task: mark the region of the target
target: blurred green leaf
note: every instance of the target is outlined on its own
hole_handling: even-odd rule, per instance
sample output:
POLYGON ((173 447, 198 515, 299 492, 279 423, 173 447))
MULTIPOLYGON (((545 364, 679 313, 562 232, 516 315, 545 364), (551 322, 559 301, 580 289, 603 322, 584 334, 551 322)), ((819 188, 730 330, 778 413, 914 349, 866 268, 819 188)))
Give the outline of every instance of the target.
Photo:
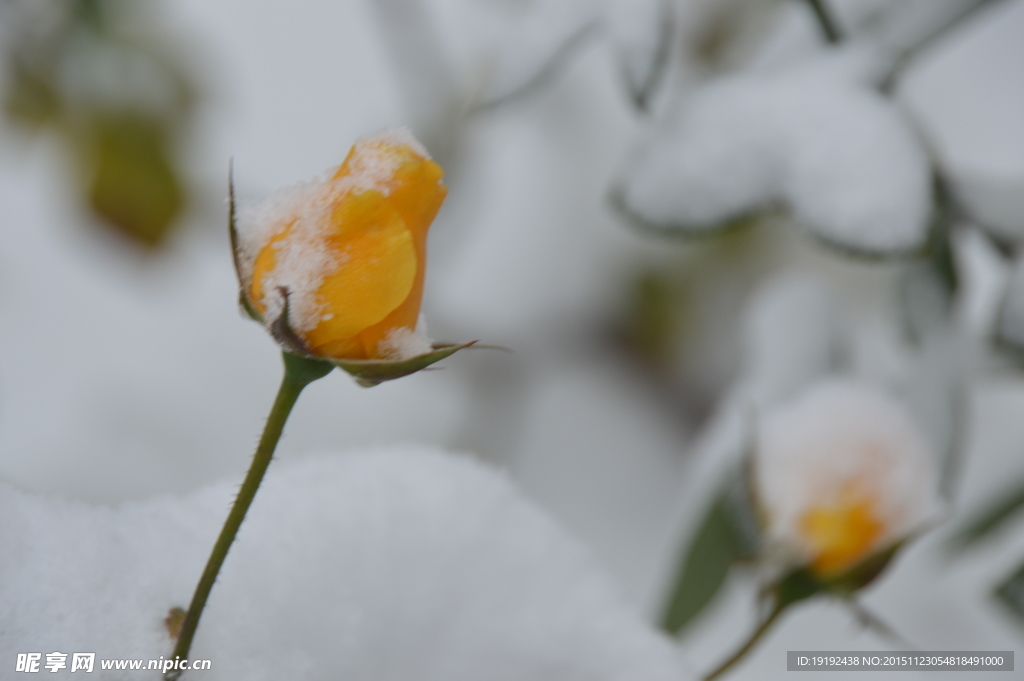
POLYGON ((938 277, 946 287, 948 295, 952 296, 959 287, 959 276, 956 265, 951 241, 953 228, 962 218, 957 206, 949 183, 937 171, 933 171, 933 189, 934 201, 929 238, 926 250, 929 263, 938 277))
POLYGON ((999 602, 1008 608, 1010 612, 1020 620, 1024 621, 1024 563, 1012 575, 996 588, 995 595, 999 602))
POLYGON ((58 94, 50 81, 20 59, 12 58, 9 67, 9 80, 3 101, 5 113, 11 121, 32 128, 39 128, 50 122, 59 115, 61 104, 58 94))
POLYGON ((949 548, 956 550, 964 550, 978 541, 983 539, 1001 527, 1019 510, 1024 507, 1024 485, 1020 485, 1004 494, 978 513, 955 535, 949 540, 949 548))
POLYGON ((160 122, 138 114, 97 117, 84 133, 93 138, 86 142, 85 176, 87 197, 93 210, 115 228, 138 242, 153 247, 161 243, 183 206, 184 198, 182 186, 170 157, 166 135, 160 122))
POLYGON ((680 331, 680 296, 673 281, 664 273, 649 269, 640 273, 633 283, 626 318, 623 325, 624 339, 640 357, 658 367, 670 365, 677 344, 680 331))
POLYGON ((661 622, 662 629, 676 635, 700 612, 707 606, 724 583, 730 568, 736 562, 754 557, 758 548, 751 522, 749 503, 744 497, 746 493, 742 476, 736 475, 729 481, 711 505, 684 556, 661 622))
POLYGON ((2 110, 9 121, 40 132, 49 132, 68 148, 81 174, 81 194, 86 204, 109 226, 144 246, 155 247, 164 242, 185 202, 186 183, 172 153, 195 108, 198 96, 193 81, 155 15, 126 0, 68 0, 58 3, 11 3, 4 15, 11 39, 2 46, 5 72, 2 110))

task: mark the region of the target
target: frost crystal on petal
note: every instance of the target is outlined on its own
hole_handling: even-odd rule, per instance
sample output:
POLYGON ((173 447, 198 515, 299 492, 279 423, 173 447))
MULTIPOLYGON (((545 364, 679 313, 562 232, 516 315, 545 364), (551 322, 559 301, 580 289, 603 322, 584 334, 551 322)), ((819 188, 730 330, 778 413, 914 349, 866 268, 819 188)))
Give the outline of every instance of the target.
POLYGON ((414 331, 403 327, 390 330, 378 348, 386 358, 393 360, 400 361, 428 353, 434 350, 430 339, 418 331, 414 331))

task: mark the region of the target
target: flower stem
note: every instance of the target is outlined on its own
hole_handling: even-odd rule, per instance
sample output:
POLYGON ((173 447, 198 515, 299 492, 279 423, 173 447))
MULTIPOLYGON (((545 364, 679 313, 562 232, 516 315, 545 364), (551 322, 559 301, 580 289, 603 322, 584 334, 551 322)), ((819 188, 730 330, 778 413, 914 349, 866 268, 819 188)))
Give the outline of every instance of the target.
POLYGON ((824 0, 807 0, 827 41, 832 44, 838 44, 842 39, 842 34, 839 29, 836 21, 826 5, 824 0))
POLYGON ((711 672, 703 677, 703 681, 713 681, 721 676, 743 659, 771 627, 788 605, 776 599, 770 612, 740 647, 734 653, 711 672))
POLYGON ((903 650, 914 651, 921 650, 877 615, 854 598, 847 598, 846 603, 861 625, 874 631, 881 636, 888 639, 898 646, 903 650))
MULTIPOLYGON (((173 657, 184 660, 188 657, 193 638, 208 597, 224 561, 266 472, 291 411, 303 389, 310 383, 324 376, 333 369, 333 365, 317 360, 307 359, 284 351, 284 376, 249 469, 216 542, 195 590, 173 652, 173 657)), ((183 671, 175 669, 164 673, 164 681, 175 681, 183 671)))

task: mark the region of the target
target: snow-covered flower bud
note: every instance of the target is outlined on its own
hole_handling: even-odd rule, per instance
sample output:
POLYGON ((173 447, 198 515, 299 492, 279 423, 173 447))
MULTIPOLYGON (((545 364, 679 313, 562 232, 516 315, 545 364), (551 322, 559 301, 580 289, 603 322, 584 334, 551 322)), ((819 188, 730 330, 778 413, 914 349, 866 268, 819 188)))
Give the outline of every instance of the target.
POLYGON ((436 349, 417 331, 424 280, 427 231, 447 193, 441 168, 406 129, 385 132, 357 141, 340 167, 326 178, 279 190, 267 199, 233 213, 233 237, 243 305, 250 314, 263 323, 288 351, 325 360, 376 360, 399 361, 430 354, 436 349))
POLYGON ((755 448, 753 479, 755 495, 766 526, 766 536, 773 546, 823 580, 837 579, 870 559, 893 549, 935 517, 940 508, 936 460, 921 431, 899 401, 871 385, 852 380, 832 379, 816 384, 794 400, 767 412, 761 420, 755 448))

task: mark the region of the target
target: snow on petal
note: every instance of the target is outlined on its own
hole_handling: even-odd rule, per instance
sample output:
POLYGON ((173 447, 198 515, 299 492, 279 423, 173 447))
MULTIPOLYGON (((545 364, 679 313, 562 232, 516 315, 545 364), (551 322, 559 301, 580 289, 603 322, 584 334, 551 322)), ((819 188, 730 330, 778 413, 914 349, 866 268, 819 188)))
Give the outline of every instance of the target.
POLYGON ((633 152, 617 191, 624 208, 645 222, 683 230, 712 230, 731 219, 780 203, 788 206, 797 221, 825 240, 850 249, 871 252, 909 251, 924 245, 932 203, 928 156, 897 110, 851 71, 847 60, 832 60, 839 68, 825 68, 818 64, 773 74, 742 74, 722 78, 693 93, 692 98, 633 152))
MULTIPOLYGON (((672 645, 624 605, 585 553, 518 493, 507 480, 474 461, 429 449, 408 447, 274 464, 269 472, 212 593, 193 647, 193 658, 213 661, 203 679, 416 679, 420 681, 605 680, 667 681, 683 678, 672 645)), ((163 620, 172 606, 185 606, 236 488, 232 482, 182 498, 163 498, 109 509, 26 494, 0 483, 0 575, 0 612, 5 613, 0 658, 13 662, 14 653, 29 651, 95 651, 97 679, 133 679, 139 672, 101 672, 98 660, 114 658, 158 659, 172 650, 163 620)))
POLYGON ((644 106, 668 56, 668 45, 671 34, 671 8, 666 0, 607 0, 605 15, 605 27, 616 50, 628 89, 638 105, 644 106))
POLYGON ((482 99, 484 104, 493 104, 519 94, 549 74, 569 52, 573 45, 599 24, 601 5, 594 0, 536 0, 518 23, 514 26, 498 56, 482 99))
POLYGON ((760 420, 753 463, 756 495, 764 513, 769 538, 795 558, 827 577, 842 571, 910 536, 935 517, 940 508, 937 463, 926 439, 901 402, 868 383, 847 379, 828 379, 815 384, 793 400, 767 411, 760 420))

